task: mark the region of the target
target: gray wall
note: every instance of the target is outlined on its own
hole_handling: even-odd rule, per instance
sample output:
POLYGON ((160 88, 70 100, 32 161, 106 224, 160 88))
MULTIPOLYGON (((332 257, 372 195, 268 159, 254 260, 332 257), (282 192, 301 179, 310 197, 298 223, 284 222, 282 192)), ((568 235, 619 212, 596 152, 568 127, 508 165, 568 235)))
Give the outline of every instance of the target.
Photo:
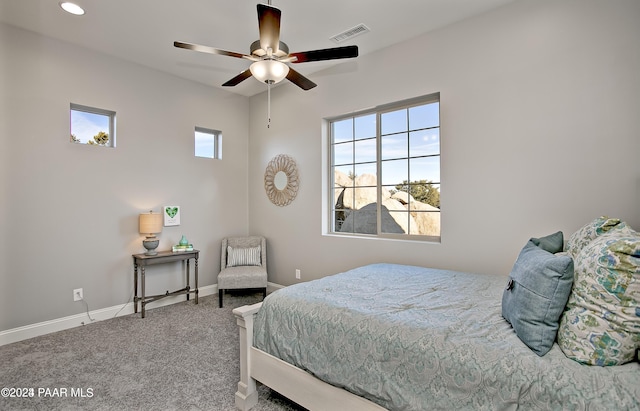
MULTIPOLYGON (((0 134, 2 141, 0 152, 0 331, 84 312, 84 304, 72 301, 72 289, 82 287, 91 310, 123 304, 131 299, 133 289, 132 254, 144 251, 137 225, 138 214, 152 209, 158 212, 164 204, 182 206, 181 226, 165 227, 160 236, 160 248, 167 249, 184 235, 200 250, 200 285, 212 285, 219 270, 219 243, 224 235, 248 233, 247 155, 248 151, 248 98, 191 82, 0 24, 0 134), (69 139, 69 102, 117 111, 117 148, 109 149, 70 144, 69 139), (223 159, 219 161, 194 157, 194 129, 196 125, 223 131, 223 159)), ((181 267, 177 263, 148 269, 148 293, 163 293, 183 286, 183 278, 178 274, 181 267)))
MULTIPOLYGON (((221 237, 234 234, 263 234, 269 238, 269 281, 286 285, 295 283, 294 269, 301 268, 304 281, 367 263, 385 261, 506 275, 526 239, 560 230, 568 234, 601 213, 622 218, 640 230, 640 95, 639 2, 635 0, 525 0, 311 76, 320 86, 306 93, 286 83, 272 90, 272 127, 266 128, 266 93, 246 99, 0 24, 0 331, 84 312, 84 305, 72 302, 72 289, 82 287, 92 310, 126 303, 132 295, 131 253, 143 252, 137 230, 137 213, 167 205, 182 206, 182 226, 163 229, 160 247, 167 248, 185 234, 201 251, 201 285, 215 284, 221 237), (323 118, 438 91, 442 94, 442 242, 438 244, 403 241, 367 240, 323 235, 324 181, 327 177, 323 118), (110 150, 69 144, 69 102, 117 111, 117 148, 110 150), (282 152, 297 159, 302 186, 295 201, 285 208, 270 204, 263 189, 263 174, 269 159, 282 152), (224 131, 223 161, 193 158, 193 127, 197 125, 224 131)), ((155 267, 149 292, 161 292, 182 285, 175 266, 155 267)))
POLYGON ((332 70, 310 76, 319 86, 307 93, 287 84, 272 90, 272 127, 265 128, 266 93, 251 98, 249 173, 250 195, 249 211, 251 232, 267 235, 270 245, 269 280, 285 285, 295 283, 295 269, 300 268, 305 281, 367 263, 392 262, 507 275, 520 249, 529 238, 562 230, 567 236, 595 217, 605 214, 622 218, 640 230, 640 60, 640 1, 534 0, 521 1, 350 62, 332 70), (321 129, 324 118, 434 92, 441 92, 442 178, 442 240, 440 244, 326 236, 322 218, 327 173, 326 134, 321 129), (297 159, 301 185, 297 199, 285 208, 270 204, 262 187, 262 174, 271 157, 283 153, 297 159))

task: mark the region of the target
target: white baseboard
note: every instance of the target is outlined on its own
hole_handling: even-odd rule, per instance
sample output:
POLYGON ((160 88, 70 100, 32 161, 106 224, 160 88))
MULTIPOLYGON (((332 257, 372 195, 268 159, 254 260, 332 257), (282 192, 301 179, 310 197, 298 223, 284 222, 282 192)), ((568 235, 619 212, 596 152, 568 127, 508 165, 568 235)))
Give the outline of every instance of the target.
MULTIPOLYGON (((129 315, 134 313, 134 305, 132 301, 125 304, 114 306, 65 317, 47 321, 2 331, 0 331, 0 346, 47 334, 89 324, 95 322, 113 318, 119 316, 129 315)), ((176 295, 167 297, 147 304, 145 309, 151 309, 176 303, 185 301, 185 295, 176 295)), ((217 293, 217 284, 207 286, 199 287, 198 297, 202 297, 217 293)), ((193 301, 193 294, 191 298, 193 301)))
MULTIPOLYGON (((29 325, 3 331, 0 331, 0 346, 47 334, 72 328, 89 324, 93 322, 109 319, 134 313, 134 306, 132 301, 125 304, 114 306, 65 317, 29 325)), ((144 309, 151 309, 185 301, 185 297, 181 295, 167 297, 150 303, 144 309)), ((213 285, 199 287, 199 298, 218 293, 217 283, 213 285)), ((268 291, 270 292, 285 287, 274 283, 268 283, 268 291)))

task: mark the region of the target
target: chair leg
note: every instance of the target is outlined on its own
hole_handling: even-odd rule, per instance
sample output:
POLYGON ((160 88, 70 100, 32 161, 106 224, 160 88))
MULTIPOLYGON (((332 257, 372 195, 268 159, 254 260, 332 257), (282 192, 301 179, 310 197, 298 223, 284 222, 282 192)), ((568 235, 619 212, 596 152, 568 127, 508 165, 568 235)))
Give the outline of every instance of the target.
POLYGON ((222 308, 223 306, 223 296, 224 290, 220 289, 219 290, 219 308, 222 308))
POLYGON ((264 288, 263 291, 263 300, 266 298, 267 294, 267 288, 264 288))

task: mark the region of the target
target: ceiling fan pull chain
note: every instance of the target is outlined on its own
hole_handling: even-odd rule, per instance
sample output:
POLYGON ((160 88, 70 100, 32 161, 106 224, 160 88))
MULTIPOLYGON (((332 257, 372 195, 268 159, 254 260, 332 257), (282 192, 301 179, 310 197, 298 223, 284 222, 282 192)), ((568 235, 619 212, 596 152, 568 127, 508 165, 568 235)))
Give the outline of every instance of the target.
POLYGON ((267 114, 268 120, 267 128, 270 128, 271 117, 270 112, 270 100, 271 102, 270 92, 271 84, 269 83, 267 83, 268 91, 268 110, 267 114))

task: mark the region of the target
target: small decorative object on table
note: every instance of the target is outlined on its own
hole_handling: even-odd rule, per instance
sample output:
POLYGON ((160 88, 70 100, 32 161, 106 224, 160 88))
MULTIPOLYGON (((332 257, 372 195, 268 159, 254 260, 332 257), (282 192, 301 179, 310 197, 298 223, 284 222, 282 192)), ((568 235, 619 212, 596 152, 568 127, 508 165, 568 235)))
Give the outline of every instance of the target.
POLYGON ((187 238, 183 235, 182 236, 178 244, 173 246, 172 249, 173 252, 178 252, 193 251, 193 245, 188 242, 187 238))
POLYGON ((173 252, 177 252, 194 251, 193 245, 192 244, 188 244, 184 246, 180 245, 176 245, 172 246, 172 250, 173 252))

